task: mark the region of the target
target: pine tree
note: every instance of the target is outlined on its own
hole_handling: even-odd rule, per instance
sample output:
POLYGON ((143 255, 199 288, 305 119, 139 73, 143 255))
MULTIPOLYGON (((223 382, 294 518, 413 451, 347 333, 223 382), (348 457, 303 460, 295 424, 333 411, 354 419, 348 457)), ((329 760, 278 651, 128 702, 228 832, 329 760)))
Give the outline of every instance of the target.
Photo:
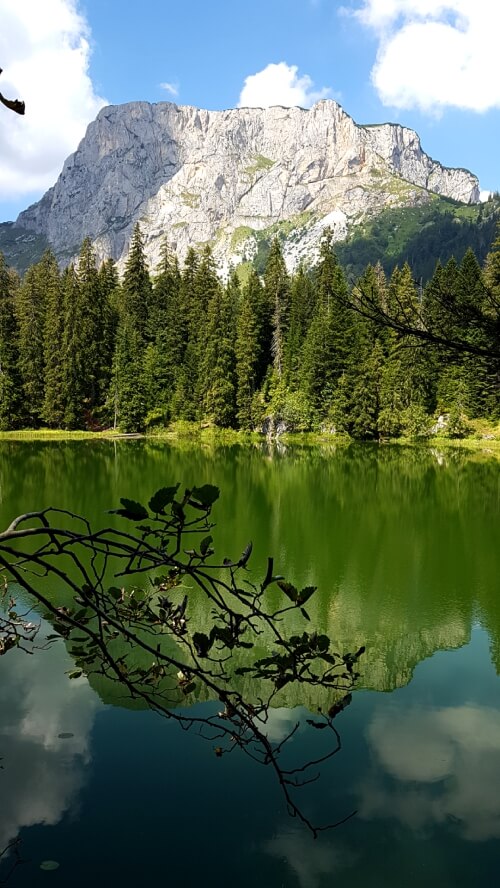
MULTIPOLYGON (((430 411, 434 408, 435 391, 432 357, 428 349, 422 347, 422 343, 414 337, 401 335, 391 330, 384 340, 386 348, 381 376, 379 427, 383 434, 392 435, 399 434, 411 409, 416 417, 415 409, 420 407, 423 412, 430 411)), ((405 318, 411 327, 417 328, 421 321, 419 295, 415 286, 410 268, 406 263, 401 270, 396 268, 392 274, 388 290, 388 299, 399 316, 405 318)))
POLYGON ((64 422, 68 428, 85 428, 94 426, 98 421, 105 401, 109 378, 110 348, 110 310, 107 294, 101 287, 95 256, 90 240, 86 238, 82 245, 76 270, 70 267, 64 278, 63 378, 64 422))
POLYGON ((285 351, 289 319, 290 283, 279 240, 276 236, 272 243, 264 274, 264 284, 270 320, 271 334, 271 352, 272 364, 274 372, 279 379, 285 371, 285 351))
POLYGON ((16 288, 16 283, 6 264, 4 256, 0 251, 0 430, 6 430, 19 428, 23 421, 22 410, 22 395, 21 380, 18 365, 19 355, 17 345, 18 334, 16 318, 14 307, 14 295, 16 288))
POLYGON ((64 324, 64 305, 63 286, 56 259, 51 251, 47 251, 42 258, 44 272, 46 308, 44 339, 44 361, 45 389, 42 413, 43 420, 52 428, 62 428, 64 420, 64 405, 63 382, 64 367, 63 350, 64 324))
POLYGON ((328 411, 339 379, 348 369, 353 343, 353 320, 352 313, 347 306, 348 288, 341 268, 333 251, 333 236, 330 230, 326 228, 320 246, 320 261, 315 273, 316 302, 312 318, 302 350, 300 366, 300 386, 317 415, 324 416, 328 411))
POLYGON ((235 356, 237 417, 239 426, 244 429, 253 428, 254 420, 252 408, 253 400, 263 378, 262 363, 263 338, 262 333, 262 314, 263 292, 257 273, 252 272, 242 292, 239 307, 236 324, 235 356))
POLYGON ((169 420, 171 413, 171 404, 183 361, 187 338, 187 320, 180 301, 180 274, 177 259, 171 252, 166 242, 162 250, 162 256, 158 274, 154 280, 149 321, 149 337, 151 344, 148 348, 144 368, 144 378, 148 410, 159 411, 164 421, 169 420))
POLYGON ((302 347, 313 316, 316 300, 316 292, 312 281, 301 265, 291 281, 290 292, 290 305, 289 326, 286 344, 286 354, 285 358, 286 370, 286 376, 290 381, 292 388, 297 388, 302 347))
POLYGON ((197 418, 199 405, 196 400, 199 364, 198 345, 199 306, 196 282, 199 263, 199 256, 193 248, 189 248, 185 260, 181 276, 179 295, 179 304, 180 308, 179 317, 182 354, 182 363, 176 368, 175 379, 175 385, 170 404, 171 417, 175 419, 192 420, 197 418))
MULTIPOLYGON (((491 304, 482 270, 472 250, 468 249, 459 267, 457 279, 457 300, 464 317, 463 335, 471 345, 484 348, 492 345, 491 336, 488 332, 485 317, 490 312, 491 304)), ((498 380, 496 369, 486 357, 465 353, 462 360, 461 375, 466 393, 466 412, 472 417, 496 413, 498 406, 498 380)))
POLYGON ((151 283, 144 250, 144 241, 138 222, 135 226, 125 267, 122 286, 123 311, 143 339, 145 339, 148 331, 148 316, 152 294, 151 283))
POLYGON ((120 319, 117 332, 110 391, 110 407, 113 417, 113 427, 118 427, 125 432, 138 432, 144 429, 147 408, 146 397, 144 389, 144 369, 145 353, 143 337, 138 329, 134 325, 130 317, 125 316, 120 319))
POLYGON ((85 407, 86 341, 81 333, 82 316, 80 294, 80 283, 74 266, 70 265, 66 270, 63 279, 63 295, 64 315, 62 349, 63 364, 62 389, 64 408, 63 424, 65 428, 72 429, 85 428, 85 407))
POLYGON ((103 292, 99 275, 96 265, 96 257, 90 239, 86 238, 83 242, 78 261, 79 300, 78 305, 81 341, 81 348, 85 355, 85 380, 83 386, 84 399, 89 416, 94 414, 103 404, 109 380, 109 368, 110 360, 109 347, 110 309, 107 293, 103 292))
POLYGON ((98 273, 98 279, 103 315, 103 329, 101 369, 102 379, 101 388, 103 400, 109 389, 117 328, 118 324, 120 306, 122 302, 122 294, 116 264, 112 258, 109 258, 102 263, 98 273))
POLYGON ((350 404, 349 431, 354 438, 368 439, 378 437, 379 429, 380 396, 381 376, 384 359, 383 350, 380 341, 376 340, 371 353, 361 365, 359 369, 350 404))
POLYGON ((201 365, 200 390, 204 414, 219 427, 231 427, 235 424, 236 404, 235 356, 234 347, 234 328, 232 307, 227 292, 220 283, 212 294, 208 310, 204 355, 201 365))
POLYGON ((27 271, 21 285, 16 293, 15 304, 18 328, 19 369, 21 377, 26 416, 29 426, 35 428, 39 426, 43 411, 44 395, 44 382, 45 356, 44 351, 46 322, 46 284, 43 261, 37 265, 31 266, 27 271))

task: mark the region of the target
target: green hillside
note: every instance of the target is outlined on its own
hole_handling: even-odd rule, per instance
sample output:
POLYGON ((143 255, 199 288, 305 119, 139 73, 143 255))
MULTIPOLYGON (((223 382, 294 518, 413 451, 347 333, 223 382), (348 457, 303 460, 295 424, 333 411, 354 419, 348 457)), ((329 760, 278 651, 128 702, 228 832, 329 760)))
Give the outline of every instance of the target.
POLYGON ((500 219, 500 196, 496 195, 493 199, 481 204, 469 206, 446 199, 436 197, 430 204, 408 208, 387 209, 377 216, 356 227, 346 241, 336 244, 336 253, 349 278, 354 280, 363 273, 367 265, 379 262, 389 276, 395 267, 408 262, 412 269, 415 279, 430 280, 438 260, 445 264, 452 255, 459 263, 469 248, 473 250, 479 262, 483 263, 495 237, 497 225, 500 219))

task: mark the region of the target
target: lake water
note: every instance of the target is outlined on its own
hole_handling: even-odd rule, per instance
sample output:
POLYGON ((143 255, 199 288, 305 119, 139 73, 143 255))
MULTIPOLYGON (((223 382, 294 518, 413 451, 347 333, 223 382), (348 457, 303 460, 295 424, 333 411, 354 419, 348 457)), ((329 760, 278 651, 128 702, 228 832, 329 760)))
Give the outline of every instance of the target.
MULTIPOLYGON (((62 641, 33 657, 15 651, 0 660, 0 848, 20 836, 22 861, 7 883, 18 888, 161 885, 322 888, 326 886, 497 886, 500 850, 500 466, 485 454, 472 457, 458 451, 359 445, 345 448, 185 447, 139 441, 0 443, 0 515, 2 526, 23 511, 50 505, 77 510, 99 524, 123 495, 144 502, 157 488, 179 481, 184 485, 215 483, 222 489, 216 512, 215 547, 221 555, 238 556, 250 539, 255 544, 251 565, 261 580, 268 554, 293 583, 320 587, 308 607, 314 627, 333 638, 336 649, 351 650, 366 644, 361 676, 351 704, 336 720, 343 748, 322 770, 319 781, 302 790, 304 810, 315 823, 331 822, 357 812, 347 823, 314 839, 288 814, 272 773, 238 752, 217 759, 210 744, 150 711, 132 708, 116 687, 68 680, 71 660, 62 641), (42 871, 41 862, 58 861, 58 870, 42 871)), ((317 708, 318 699, 287 689, 271 714, 269 730, 277 741, 299 720, 291 751, 305 757, 313 755, 318 732, 308 730, 304 719, 317 708)), ((0 885, 13 858, 0 860, 0 885)), ((214 710, 214 702, 196 704, 200 715, 214 710)))

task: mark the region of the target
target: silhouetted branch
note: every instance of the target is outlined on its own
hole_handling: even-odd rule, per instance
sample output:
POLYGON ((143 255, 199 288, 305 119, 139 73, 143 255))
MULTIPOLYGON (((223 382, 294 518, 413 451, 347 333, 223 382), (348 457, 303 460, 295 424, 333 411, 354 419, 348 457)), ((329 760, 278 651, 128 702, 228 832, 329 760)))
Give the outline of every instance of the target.
MULTIPOLYGON (((251 552, 250 543, 238 559, 216 562, 212 545, 210 514, 219 490, 211 485, 188 490, 176 499, 179 486, 158 490, 146 507, 125 498, 116 513, 136 526, 132 532, 109 527, 94 532, 86 520, 70 512, 50 508, 18 516, 0 536, 0 566, 41 605, 76 661, 70 677, 98 675, 122 686, 127 694, 211 742, 219 758, 238 747, 256 762, 270 767, 282 790, 288 810, 316 835, 322 828, 310 822, 293 795, 295 790, 318 779, 317 768, 341 750, 341 742, 332 720, 347 704, 349 691, 358 676, 355 666, 364 649, 343 655, 331 651, 329 638, 312 631, 288 636, 285 619, 293 611, 310 620, 305 608, 316 587, 297 588, 274 573, 273 559, 269 559, 266 575, 260 585, 249 582, 247 567, 251 552), (342 697, 316 719, 306 720, 313 730, 325 730, 332 740, 325 752, 312 760, 283 767, 279 761, 285 747, 296 734, 298 723, 277 743, 269 738, 267 727, 273 701, 281 689, 288 685, 323 688, 342 697), (180 712, 179 704, 199 689, 222 704, 218 713, 204 718, 180 712), (198 589, 211 606, 210 619, 198 628, 192 603, 198 589), (246 676, 264 692, 250 700, 237 687, 246 676), (107 586, 112 577, 143 577, 142 586, 107 586), (274 583, 288 603, 271 608, 267 589, 274 583), (270 656, 251 658, 256 638, 265 638, 270 656), (242 653, 247 665, 235 665, 235 655, 242 653), (65 605, 56 600, 59 590, 65 605)), ((8 614, 0 631, 15 639, 9 647, 22 646, 18 627, 10 628, 8 614)))
MULTIPOLYGON (((24 115, 25 111, 25 102, 17 99, 12 100, 5 98, 0 92, 0 101, 4 106, 18 114, 24 115)), ((0 67, 0 74, 2 73, 2 69, 0 67)))

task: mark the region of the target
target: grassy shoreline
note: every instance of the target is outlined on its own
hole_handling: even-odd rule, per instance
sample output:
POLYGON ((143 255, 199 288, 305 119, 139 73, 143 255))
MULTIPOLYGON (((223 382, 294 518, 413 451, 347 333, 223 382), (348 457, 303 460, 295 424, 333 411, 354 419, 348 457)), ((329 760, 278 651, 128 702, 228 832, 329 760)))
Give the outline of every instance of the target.
MULTIPOLYGON (((155 442, 185 442, 226 446, 237 444, 259 444, 267 441, 267 437, 259 433, 207 427, 197 423, 174 423, 169 427, 142 434, 125 434, 113 429, 98 431, 73 431, 44 429, 32 430, 0 431, 0 441, 68 441, 143 440, 155 442)), ((396 445, 429 448, 436 447, 447 449, 462 449, 500 457, 500 428, 496 425, 488 424, 488 428, 472 429, 472 434, 466 437, 453 439, 439 436, 431 436, 419 439, 404 437, 365 442, 382 446, 396 445)), ((288 432, 270 440, 286 446, 311 446, 327 444, 341 446, 363 443, 343 435, 315 432, 288 432)))

